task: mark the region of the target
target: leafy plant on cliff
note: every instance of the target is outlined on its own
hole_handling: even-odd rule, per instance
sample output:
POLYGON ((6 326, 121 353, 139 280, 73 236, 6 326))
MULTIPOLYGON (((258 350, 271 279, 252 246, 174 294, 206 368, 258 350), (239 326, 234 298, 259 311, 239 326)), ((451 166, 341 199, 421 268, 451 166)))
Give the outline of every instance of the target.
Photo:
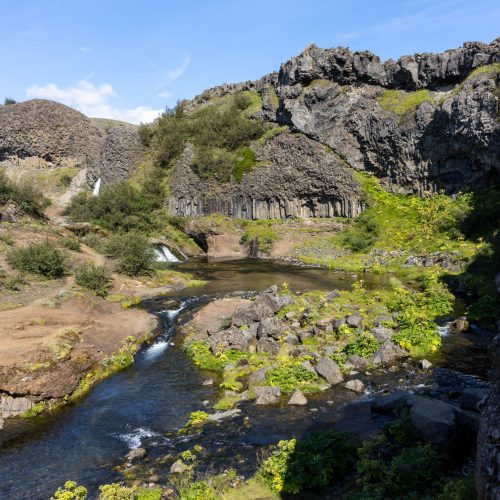
POLYGON ((87 497, 87 489, 83 486, 78 486, 77 482, 71 481, 66 481, 63 487, 58 488, 51 500, 85 500, 87 497))

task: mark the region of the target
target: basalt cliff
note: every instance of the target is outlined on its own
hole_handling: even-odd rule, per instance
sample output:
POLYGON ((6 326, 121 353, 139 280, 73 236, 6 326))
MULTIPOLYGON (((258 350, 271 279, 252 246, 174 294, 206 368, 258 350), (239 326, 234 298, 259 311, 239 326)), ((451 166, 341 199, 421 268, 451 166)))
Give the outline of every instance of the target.
POLYGON ((339 215, 356 216, 362 208, 358 190, 348 169, 371 172, 381 179, 387 189, 407 193, 444 190, 453 193, 475 186, 484 186, 497 181, 500 161, 500 131, 498 118, 500 39, 490 44, 467 43, 461 48, 438 54, 418 54, 384 62, 370 52, 353 52, 346 48, 324 49, 311 46, 298 56, 283 64, 278 73, 269 74, 259 80, 213 88, 196 97, 189 105, 191 109, 208 104, 221 97, 243 91, 255 91, 262 97, 262 109, 255 115, 288 128, 292 133, 269 139, 264 147, 254 146, 255 155, 267 165, 246 176, 242 183, 234 183, 228 188, 215 190, 189 171, 189 153, 177 165, 171 188, 170 207, 172 213, 191 216, 216 212, 236 217, 263 218, 295 216, 306 217, 339 215))

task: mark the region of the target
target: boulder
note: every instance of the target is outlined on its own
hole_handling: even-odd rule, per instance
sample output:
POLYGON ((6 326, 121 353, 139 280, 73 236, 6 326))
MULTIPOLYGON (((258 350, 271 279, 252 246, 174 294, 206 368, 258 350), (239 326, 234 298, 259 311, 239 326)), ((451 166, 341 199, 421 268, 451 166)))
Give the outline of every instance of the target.
POLYGON ((356 328, 362 328, 363 322, 361 315, 359 313, 355 313, 351 315, 349 315, 346 319, 346 323, 350 326, 356 328))
POLYGON ((305 360, 307 361, 303 361, 301 364, 306 370, 312 373, 316 374, 316 372, 314 368, 309 360, 305 360))
POLYGON ((385 414, 389 414, 393 412, 396 408, 407 405, 407 399, 411 394, 406 391, 399 390, 391 393, 389 395, 377 397, 372 401, 371 406, 372 411, 379 413, 385 414))
POLYGON ((348 361, 355 369, 360 370, 364 370, 367 368, 368 364, 368 360, 358 355, 352 355, 348 360, 348 361))
POLYGON ((297 345, 299 342, 299 340, 297 336, 291 333, 287 333, 284 339, 284 341, 285 343, 293 346, 297 345))
POLYGON ((258 340, 257 345, 257 352, 261 352, 265 354, 273 355, 274 356, 278 354, 280 347, 278 342, 272 338, 268 337, 263 337, 258 340))
POLYGON ((261 405, 265 405, 278 403, 281 395, 281 391, 279 387, 267 386, 258 386, 253 389, 256 396, 256 404, 261 405))
POLYGON ((343 379, 342 373, 340 368, 338 364, 330 358, 322 357, 318 362, 315 368, 316 372, 321 376, 327 380, 327 382, 333 385, 340 383, 343 379))
POLYGON ((263 337, 271 337, 278 341, 281 338, 287 329, 286 327, 280 319, 276 317, 269 318, 264 318, 260 323, 257 332, 257 336, 259 339, 263 337))
POLYGON ((455 408, 451 405, 438 400, 415 395, 407 397, 407 401, 411 407, 410 413, 411 423, 421 434, 425 440, 444 448, 449 449, 455 446, 460 434, 456 414, 455 408))
POLYGON ((337 318, 332 320, 332 325, 335 330, 338 330, 342 325, 346 324, 346 319, 345 317, 343 318, 337 318))
POLYGON ((450 331, 453 333, 461 333, 466 332, 469 328, 469 323, 466 317, 465 316, 461 316, 453 321, 450 325, 450 331))
POLYGON ((461 409, 468 410, 477 412, 481 411, 480 407, 482 403, 489 394, 489 390, 485 388, 466 388, 460 396, 458 400, 461 409))
POLYGON ((273 311, 267 304, 260 302, 256 301, 249 305, 242 306, 236 309, 233 315, 232 322, 234 326, 240 327, 244 325, 249 325, 254 322, 259 322, 265 318, 269 318, 274 315, 273 311))
POLYGON ((209 339, 212 352, 216 353, 222 350, 233 349, 244 351, 248 348, 249 340, 245 334, 245 332, 233 326, 228 329, 217 332, 211 335, 209 339))
POLYGON ((292 394, 288 402, 289 405, 296 405, 300 406, 305 405, 307 404, 307 400, 303 393, 300 390, 296 389, 292 394))
POLYGON ((365 392, 364 391, 365 387, 362 381, 358 379, 353 379, 355 380, 350 380, 345 384, 345 388, 354 392, 361 393, 365 392))
POLYGON ((425 359, 423 359, 419 361, 418 366, 421 370, 428 370, 432 368, 432 363, 425 359))
POLYGON ((190 468, 180 460, 176 460, 178 461, 174 462, 172 466, 171 465, 170 473, 175 474, 182 474, 187 471, 190 468))
POLYGON ((287 295, 282 296, 278 295, 276 285, 274 285, 258 295, 255 301, 255 305, 264 305, 268 307, 272 310, 273 314, 277 313, 280 309, 284 307, 293 303, 293 299, 287 295))
POLYGON ((385 341, 382 345, 374 354, 369 360, 369 363, 375 366, 382 365, 387 365, 394 364, 397 360, 406 357, 409 353, 396 344, 390 341, 385 341))
POLYGON ((146 451, 143 447, 139 447, 131 450, 126 456, 127 461, 131 462, 133 460, 142 458, 146 456, 146 451))
POLYGON ((331 302, 335 299, 341 296, 338 290, 334 290, 330 292, 329 292, 325 298, 326 303, 327 302, 331 302))
POLYGON ((387 340, 390 340, 394 332, 391 328, 386 327, 382 326, 377 326, 371 329, 371 333, 373 334, 377 341, 384 342, 387 340))
POLYGON ((266 366, 250 374, 248 381, 249 386, 261 385, 265 383, 266 381, 266 374, 271 368, 270 366, 266 366))
POLYGON ((207 420, 213 422, 217 422, 228 418, 232 418, 238 416, 241 412, 241 410, 236 408, 237 409, 233 409, 225 411, 219 411, 213 414, 210 414, 207 418, 207 420))

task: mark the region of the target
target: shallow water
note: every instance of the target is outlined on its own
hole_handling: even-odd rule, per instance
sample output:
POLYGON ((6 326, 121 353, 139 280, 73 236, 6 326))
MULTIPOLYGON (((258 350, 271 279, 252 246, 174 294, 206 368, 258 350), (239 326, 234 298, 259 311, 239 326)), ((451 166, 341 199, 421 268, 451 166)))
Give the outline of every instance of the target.
MULTIPOLYGON (((71 479, 85 485, 94 497, 97 485, 121 479, 112 468, 120 463, 129 449, 144 445, 152 458, 184 450, 199 442, 207 449, 206 460, 215 467, 233 465, 237 456, 240 470, 249 472, 255 462, 258 446, 286 437, 303 435, 309 428, 330 427, 337 420, 339 428, 346 425, 362 437, 368 437, 376 422, 369 421, 366 404, 341 405, 354 399, 354 394, 338 389, 311 398, 307 408, 258 408, 251 404, 245 405, 243 413, 249 417, 249 423, 240 417, 221 426, 206 425, 200 436, 177 436, 175 431, 183 426, 191 412, 202 409, 203 400, 216 402, 219 392, 217 386, 203 386, 201 381, 214 375, 197 370, 176 343, 175 324, 183 312, 197 308, 212 297, 236 291, 261 290, 275 283, 287 282, 292 290, 299 291, 314 288, 327 289, 347 289, 356 278, 351 275, 322 269, 310 269, 258 261, 227 261, 223 262, 184 262, 176 267, 209 281, 207 285, 170 294, 179 300, 180 305, 165 311, 165 298, 149 301, 145 306, 160 317, 161 333, 155 342, 140 351, 133 365, 101 383, 83 400, 52 415, 34 418, 21 429, 14 423, 7 422, 0 462, 0 499, 46 499, 65 481, 71 479)), ((401 374, 379 375, 371 380, 368 387, 394 386, 401 374)), ((367 287, 387 284, 388 277, 363 275, 367 287)))

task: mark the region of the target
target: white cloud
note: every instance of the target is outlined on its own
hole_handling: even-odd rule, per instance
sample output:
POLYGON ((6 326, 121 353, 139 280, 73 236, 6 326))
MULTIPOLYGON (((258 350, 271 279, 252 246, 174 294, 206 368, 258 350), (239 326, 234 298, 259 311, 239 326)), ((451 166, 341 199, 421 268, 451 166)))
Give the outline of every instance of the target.
POLYGON ((189 56, 185 56, 183 60, 179 66, 178 67, 168 71, 166 73, 169 78, 173 80, 178 79, 186 70, 190 64, 191 60, 189 56))
POLYGON ((163 91, 158 94, 158 97, 166 99, 170 99, 172 96, 172 94, 171 93, 167 91, 163 91))
POLYGON ((26 93, 29 98, 42 98, 54 100, 75 108, 88 116, 113 119, 136 123, 153 121, 162 111, 161 109, 154 109, 149 106, 139 106, 135 108, 119 108, 115 106, 109 101, 117 96, 111 85, 106 83, 97 86, 90 82, 83 80, 74 85, 66 88, 62 88, 53 83, 42 86, 35 85, 28 88, 26 93))
POLYGON ((80 46, 79 49, 80 52, 84 53, 88 53, 92 52, 92 49, 86 46, 80 46))

